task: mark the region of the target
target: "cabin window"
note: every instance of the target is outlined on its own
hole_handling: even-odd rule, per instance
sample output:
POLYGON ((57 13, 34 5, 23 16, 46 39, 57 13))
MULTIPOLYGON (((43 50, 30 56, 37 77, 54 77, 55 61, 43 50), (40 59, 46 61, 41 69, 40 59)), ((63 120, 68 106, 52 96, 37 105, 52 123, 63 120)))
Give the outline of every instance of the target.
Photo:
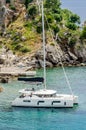
POLYGON ((23 100, 23 102, 32 102, 29 100, 23 100))
POLYGON ((61 103, 61 101, 52 101, 52 105, 55 103, 61 103))
POLYGON ((64 102, 65 107, 66 106, 66 102, 64 102))
POLYGON ((38 101, 37 104, 38 106, 40 103, 44 103, 44 101, 38 101))

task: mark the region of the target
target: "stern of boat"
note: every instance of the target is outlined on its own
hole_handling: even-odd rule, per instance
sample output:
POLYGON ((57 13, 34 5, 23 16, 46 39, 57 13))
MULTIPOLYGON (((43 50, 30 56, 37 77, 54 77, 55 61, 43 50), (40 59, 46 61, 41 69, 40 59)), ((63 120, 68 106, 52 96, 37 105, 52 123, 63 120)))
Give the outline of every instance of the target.
POLYGON ((73 98, 74 102, 74 105, 77 105, 78 103, 78 96, 74 96, 73 98))

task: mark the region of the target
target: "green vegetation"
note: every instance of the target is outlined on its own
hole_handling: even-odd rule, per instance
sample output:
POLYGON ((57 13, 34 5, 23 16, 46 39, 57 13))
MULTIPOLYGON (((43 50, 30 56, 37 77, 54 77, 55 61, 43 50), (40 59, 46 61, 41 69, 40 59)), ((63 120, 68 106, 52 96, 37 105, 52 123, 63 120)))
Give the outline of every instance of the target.
POLYGON ((81 34, 81 39, 86 39, 86 26, 84 26, 82 31, 81 34))
POLYGON ((10 9, 15 11, 16 10, 15 6, 11 5, 10 4, 10 9))
POLYGON ((36 5, 32 5, 28 7, 28 16, 32 19, 34 19, 37 13, 37 6, 36 5))
MULTIPOLYGON (((12 21, 10 26, 8 28, 8 34, 10 34, 10 39, 9 37, 5 43, 6 45, 15 52, 23 53, 32 52, 35 48, 39 49, 37 47, 38 43, 41 43, 41 35, 40 35, 42 32, 42 22, 41 12, 39 12, 39 8, 35 1, 33 0, 25 0, 26 13, 29 19, 25 20, 24 21, 24 17, 22 13, 14 20, 16 21, 12 21), (24 41, 20 38, 24 35, 25 39, 24 41), (22 28, 23 29, 18 29, 18 28, 22 28)), ((86 26, 83 26, 82 30, 81 31, 79 27, 80 21, 80 17, 76 14, 73 13, 67 9, 61 9, 61 1, 59 0, 45 0, 44 3, 45 24, 45 30, 47 35, 50 29, 53 32, 55 39, 57 35, 60 40, 60 43, 58 40, 57 43, 62 44, 62 42, 65 42, 69 47, 73 47, 76 43, 77 42, 77 38, 86 39, 86 26)), ((15 6, 10 5, 10 10, 11 8, 14 12, 15 10, 17 11, 15 6)), ((11 1, 9 0, 5 1, 8 3, 11 1)), ((53 44, 51 40, 51 44, 54 45, 54 42, 53 44)), ((49 37, 50 37, 50 35, 46 36, 49 37)), ((49 39, 48 37, 47 39, 49 39)))
POLYGON ((25 3, 24 3, 26 7, 27 9, 29 4, 30 3, 34 0, 25 0, 25 3))
POLYGON ((72 37, 69 42, 69 46, 72 47, 74 46, 77 40, 74 36, 74 38, 72 37))
POLYGON ((69 22, 67 22, 66 26, 68 29, 75 30, 77 29, 77 25, 73 23, 69 22))

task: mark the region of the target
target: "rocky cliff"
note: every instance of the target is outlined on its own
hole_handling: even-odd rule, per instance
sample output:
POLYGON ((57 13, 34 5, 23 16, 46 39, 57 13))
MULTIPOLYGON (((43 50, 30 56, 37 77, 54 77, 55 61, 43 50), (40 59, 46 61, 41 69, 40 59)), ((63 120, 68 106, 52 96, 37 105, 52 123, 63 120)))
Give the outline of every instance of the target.
MULTIPOLYGON (((0 56, 0 64, 5 65, 9 64, 10 65, 17 65, 20 63, 24 64, 26 66, 38 67, 42 67, 43 65, 43 54, 42 41, 40 29, 40 13, 38 18, 36 11, 36 9, 34 13, 33 9, 35 9, 35 6, 32 6, 35 4, 33 0, 29 5, 28 3, 28 10, 27 7, 23 2, 23 4, 15 2, 13 6, 7 3, 6 5, 0 7, 0 56), (32 12, 30 12, 32 8, 33 14, 32 13, 32 12), (28 14, 31 13, 30 15, 28 14)), ((48 21, 52 29, 54 35, 51 38, 50 30, 46 28, 46 65, 47 67, 51 67, 61 65, 61 61, 62 61, 64 65, 85 65, 86 59, 86 39, 85 34, 84 38, 80 35, 82 31, 77 25, 72 22, 70 22, 72 23, 67 25, 65 18, 63 17, 66 13, 65 12, 63 16, 62 14, 63 19, 59 18, 60 14, 58 16, 58 13, 56 9, 55 12, 55 17, 57 21, 53 24, 50 14, 46 14, 48 18, 48 21)), ((71 20, 74 15, 73 16, 71 12, 71 20)))

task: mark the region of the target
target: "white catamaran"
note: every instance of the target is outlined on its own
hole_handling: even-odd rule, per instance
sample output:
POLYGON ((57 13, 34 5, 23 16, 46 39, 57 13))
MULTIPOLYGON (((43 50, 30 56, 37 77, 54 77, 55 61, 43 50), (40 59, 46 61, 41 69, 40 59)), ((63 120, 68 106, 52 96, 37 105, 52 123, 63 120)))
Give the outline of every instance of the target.
MULTIPOLYGON (((44 108, 53 108, 66 107, 64 108, 72 107, 76 104, 78 104, 78 96, 76 96, 72 94, 68 95, 69 94, 58 94, 57 91, 53 90, 50 90, 46 88, 46 67, 45 52, 45 38, 44 23, 44 15, 43 0, 41 1, 42 9, 42 21, 43 37, 43 46, 44 62, 44 81, 42 81, 44 86, 44 89, 34 90, 36 89, 23 89, 19 91, 22 94, 12 102, 12 106, 19 107, 32 107, 41 108, 39 107, 44 108)), ((65 72, 64 67, 63 69, 64 73, 68 84, 69 84, 69 88, 70 86, 70 85, 65 72)), ((37 79, 34 80, 37 82, 36 80, 39 80, 37 79)))

